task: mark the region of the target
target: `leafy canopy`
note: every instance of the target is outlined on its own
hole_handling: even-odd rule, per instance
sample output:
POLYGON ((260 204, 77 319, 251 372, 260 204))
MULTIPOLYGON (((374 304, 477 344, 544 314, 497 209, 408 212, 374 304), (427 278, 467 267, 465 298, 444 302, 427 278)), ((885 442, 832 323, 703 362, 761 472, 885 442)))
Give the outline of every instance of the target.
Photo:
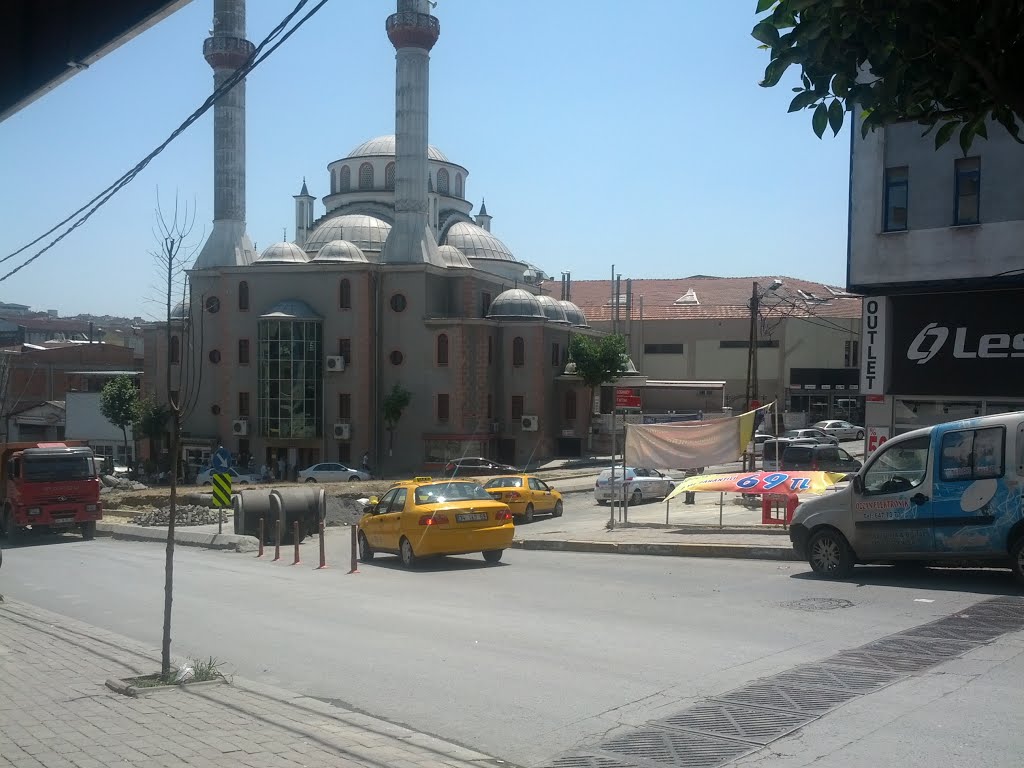
POLYGON ((393 430, 397 425, 401 418, 404 411, 409 405, 411 401, 411 393, 398 384, 395 384, 390 392, 384 399, 382 404, 383 408, 383 418, 388 428, 393 430))
POLYGON ((911 120, 926 126, 925 135, 941 125, 935 135, 936 149, 950 140, 959 127, 959 143, 965 155, 976 136, 987 138, 987 119, 995 120, 1017 141, 1024 144, 1017 119, 1024 117, 1024 93, 1020 74, 1024 69, 1024 0, 758 0, 756 13, 770 12, 752 29, 752 34, 771 54, 761 86, 775 87, 791 64, 801 67, 801 87, 797 87, 788 111, 812 110, 812 127, 819 139, 829 127, 837 135, 847 113, 856 106, 864 111, 863 134, 888 123, 911 120))
POLYGON ((139 403, 138 392, 132 378, 125 376, 119 376, 108 381, 104 386, 101 393, 100 409, 102 414, 111 424, 123 430, 136 422, 139 411, 139 403))
POLYGON ((137 414, 133 429, 138 434, 152 440, 159 439, 168 429, 168 423, 171 415, 170 410, 165 404, 159 403, 151 396, 138 402, 137 414))
POLYGON ((571 337, 569 348, 569 354, 576 367, 576 372, 586 386, 593 389, 613 381, 626 371, 628 362, 625 339, 620 335, 614 334, 597 338, 579 334, 571 337))

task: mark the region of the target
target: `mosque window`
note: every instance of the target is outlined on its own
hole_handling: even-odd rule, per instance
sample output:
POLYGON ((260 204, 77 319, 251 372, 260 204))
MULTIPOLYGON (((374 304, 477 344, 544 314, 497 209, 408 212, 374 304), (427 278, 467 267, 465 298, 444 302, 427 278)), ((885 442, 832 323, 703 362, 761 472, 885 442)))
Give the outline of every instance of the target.
POLYGON ((399 313, 405 310, 407 305, 406 297, 400 293, 393 294, 390 299, 390 304, 391 308, 394 312, 399 313))
POLYGON ((216 349, 209 351, 208 357, 211 363, 216 364, 220 363, 221 357, 221 353, 216 349))
POLYGON ((449 363, 449 340, 447 334, 441 333, 437 339, 436 349, 437 365, 441 367, 446 367, 449 363))
POLYGON ((175 335, 170 338, 169 359, 171 364, 176 364, 180 363, 180 341, 179 336, 175 335))
POLYGON ((261 319, 258 326, 257 362, 258 366, 257 421, 262 437, 276 439, 307 439, 322 435, 323 393, 323 368, 324 356, 322 329, 320 321, 283 319, 261 319))
POLYGON ((247 281, 240 281, 238 288, 238 307, 239 311, 249 311, 249 287, 247 281))
POLYGON ((389 358, 390 362, 395 366, 400 366, 404 360, 404 356, 402 352, 398 350, 394 350, 390 353, 389 358))
POLYGON ((449 195, 449 175, 447 169, 442 168, 437 171, 437 193, 444 195, 449 195))
POLYGON ((213 404, 211 407, 211 413, 214 415, 219 415, 221 412, 221 408, 219 404, 213 404))
POLYGON ((220 301, 218 297, 214 296, 210 296, 205 301, 205 307, 208 313, 213 314, 219 313, 220 305, 220 301))
POLYGON ((351 187, 351 171, 349 166, 345 165, 340 170, 338 186, 338 192, 348 192, 351 187))
POLYGON ((342 309, 351 309, 351 287, 349 279, 343 279, 340 281, 339 294, 339 307, 342 309))
POLYGON ((525 345, 523 337, 516 336, 513 341, 512 358, 512 363, 514 367, 523 367, 525 358, 525 345))
POLYGON ((396 183, 396 166, 395 162, 389 162, 385 169, 385 190, 394 190, 396 183))
POLYGON ((374 170, 372 164, 367 161, 360 166, 358 181, 360 190, 372 190, 374 186, 374 170))
POLYGON ((463 177, 461 173, 457 172, 455 178, 455 196, 460 198, 464 198, 464 184, 463 177))

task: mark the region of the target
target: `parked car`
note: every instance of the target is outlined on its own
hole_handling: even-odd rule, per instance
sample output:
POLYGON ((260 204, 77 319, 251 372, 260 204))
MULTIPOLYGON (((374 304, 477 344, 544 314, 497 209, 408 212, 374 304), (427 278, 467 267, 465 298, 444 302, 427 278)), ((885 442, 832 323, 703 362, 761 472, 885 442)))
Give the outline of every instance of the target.
POLYGON ((752 439, 753 446, 752 444, 753 455, 757 456, 762 454, 764 443, 774 438, 774 436, 768 433, 756 432, 752 439))
POLYGON ((212 478, 213 474, 226 473, 231 475, 233 486, 242 485, 254 484, 258 481, 252 475, 239 473, 234 467, 227 470, 220 469, 214 470, 209 467, 207 467, 197 474, 196 481, 196 485, 207 486, 212 485, 212 478))
POLYGON ((378 500, 374 500, 358 524, 358 547, 360 560, 370 561, 378 551, 398 554, 405 568, 413 568, 422 557, 481 552, 488 563, 498 563, 505 549, 511 546, 514 534, 513 518, 508 506, 494 499, 477 482, 440 480, 436 481, 403 483, 391 488, 378 500))
POLYGON ((847 421, 837 420, 823 420, 811 425, 815 428, 819 429, 829 435, 842 440, 864 439, 865 429, 861 426, 854 425, 847 421))
POLYGON ((623 470, 618 466, 615 471, 615 483, 613 488, 611 469, 602 470, 595 483, 594 493, 596 501, 600 504, 608 504, 613 497, 620 499, 624 497, 629 505, 635 505, 649 499, 665 498, 674 488, 676 484, 668 477, 659 471, 654 469, 630 467, 625 468, 625 488, 623 492, 623 470))
POLYGON ((535 513, 549 513, 554 517, 561 517, 563 510, 562 494, 537 477, 525 474, 500 476, 490 480, 483 486, 493 498, 508 505, 515 518, 522 518, 523 522, 529 523, 533 521, 535 513))
POLYGON ((762 470, 768 472, 778 472, 781 468, 782 458, 784 450, 789 446, 794 444, 799 445, 815 445, 814 441, 807 439, 781 438, 775 438, 764 443, 762 447, 762 470))
POLYGON ((825 444, 838 445, 839 439, 828 434, 816 428, 803 428, 785 431, 782 436, 787 438, 800 439, 808 439, 820 444, 825 444))
POLYGON ((299 482, 341 482, 371 480, 370 473, 352 468, 340 463, 320 463, 299 472, 298 477, 299 482))
POLYGON ((803 470, 848 473, 853 473, 859 471, 862 465, 860 461, 854 458, 843 449, 833 445, 812 444, 808 445, 798 445, 792 444, 784 448, 780 470, 803 470))
POLYGON ((513 474, 519 472, 517 468, 506 464, 482 457, 465 457, 447 463, 444 470, 446 475, 455 476, 463 475, 472 476, 478 476, 500 474, 513 474))

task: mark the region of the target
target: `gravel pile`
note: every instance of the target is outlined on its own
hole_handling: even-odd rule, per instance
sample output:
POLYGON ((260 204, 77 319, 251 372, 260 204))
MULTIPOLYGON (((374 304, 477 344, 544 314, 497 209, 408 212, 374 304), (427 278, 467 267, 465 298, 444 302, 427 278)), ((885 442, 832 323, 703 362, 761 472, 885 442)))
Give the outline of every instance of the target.
MULTIPOLYGON (((218 522, 218 511, 222 515, 221 522, 228 521, 228 510, 219 510, 197 505, 180 505, 176 507, 175 526, 191 526, 204 525, 218 522)), ((132 524, 144 526, 165 526, 169 524, 170 518, 170 506, 135 515, 131 520, 132 524)))
POLYGON ((127 478, 120 478, 108 475, 102 475, 100 479, 104 489, 117 490, 145 490, 149 487, 142 483, 133 481, 127 478))
POLYGON ((335 497, 328 495, 326 499, 326 505, 325 526, 334 526, 355 525, 364 514, 364 506, 358 500, 346 497, 335 497))

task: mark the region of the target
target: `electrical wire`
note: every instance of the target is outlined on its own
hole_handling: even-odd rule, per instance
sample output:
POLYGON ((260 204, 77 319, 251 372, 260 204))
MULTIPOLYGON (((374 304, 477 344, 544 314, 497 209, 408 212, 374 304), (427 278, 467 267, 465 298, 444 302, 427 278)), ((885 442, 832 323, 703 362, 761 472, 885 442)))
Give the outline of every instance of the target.
POLYGON ((77 210, 49 230, 12 253, 0 259, 0 264, 10 260, 58 230, 77 216, 81 215, 71 226, 18 266, 0 277, 1 283, 33 262, 83 224, 115 195, 135 178, 154 159, 182 133, 186 130, 213 106, 218 99, 236 85, 265 60, 330 0, 321 0, 291 28, 283 32, 288 24, 310 0, 300 0, 295 7, 256 47, 246 62, 234 72, 190 115, 157 147, 131 169, 77 210), (279 36, 281 38, 264 52, 264 48, 279 36))

